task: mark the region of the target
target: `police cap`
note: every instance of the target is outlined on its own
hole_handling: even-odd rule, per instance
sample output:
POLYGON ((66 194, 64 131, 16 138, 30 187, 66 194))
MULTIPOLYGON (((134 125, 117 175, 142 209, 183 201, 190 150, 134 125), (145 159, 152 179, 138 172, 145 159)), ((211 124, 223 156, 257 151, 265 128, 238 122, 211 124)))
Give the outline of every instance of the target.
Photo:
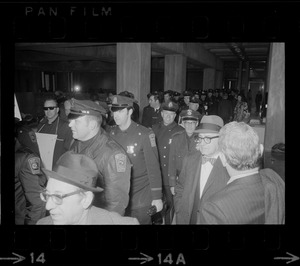
POLYGON ((114 95, 112 101, 112 105, 111 110, 114 112, 124 109, 124 108, 133 107, 133 104, 134 100, 132 98, 124 96, 118 95, 114 95))
POLYGON ((190 91, 184 91, 183 94, 183 96, 192 96, 192 92, 190 91))
POLYGON ((202 90, 204 91, 201 91, 201 96, 204 95, 206 96, 206 91, 202 90))
POLYGON ((166 94, 170 94, 168 95, 172 96, 173 92, 172 90, 166 90, 168 91, 164 91, 164 95, 166 94))
POLYGON ((71 98, 71 107, 70 112, 68 116, 68 120, 69 118, 70 120, 78 118, 78 117, 87 115, 98 116, 104 115, 106 114, 106 110, 100 105, 90 100, 78 100, 73 98, 72 100, 71 98))
POLYGON ((195 110, 187 109, 189 110, 185 110, 181 111, 180 116, 182 119, 182 121, 187 121, 191 120, 194 121, 198 121, 201 115, 200 114, 198 111, 193 111, 195 110))
POLYGON ((191 96, 190 103, 198 103, 199 105, 200 101, 199 98, 197 96, 193 96, 192 98, 191 96))
POLYGON ((162 105, 162 109, 168 111, 176 112, 178 109, 178 104, 172 101, 168 101, 170 102, 164 103, 162 105))

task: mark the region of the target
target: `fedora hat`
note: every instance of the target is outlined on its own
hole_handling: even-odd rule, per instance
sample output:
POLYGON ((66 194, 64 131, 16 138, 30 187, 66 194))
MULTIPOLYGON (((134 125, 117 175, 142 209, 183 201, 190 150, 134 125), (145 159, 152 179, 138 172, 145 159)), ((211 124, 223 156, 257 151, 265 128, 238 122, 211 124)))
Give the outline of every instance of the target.
POLYGON ((61 156, 54 166, 52 171, 48 170, 44 168, 41 170, 45 173, 47 177, 56 179, 63 182, 76 186, 85 190, 95 192, 100 192, 104 190, 100 187, 96 187, 96 183, 98 178, 98 169, 96 163, 90 158, 85 155, 81 154, 76 154, 70 151, 68 151, 61 156))
POLYGON ((195 131, 195 133, 219 133, 220 129, 223 127, 224 123, 222 118, 218 116, 214 115, 209 115, 207 116, 203 116, 200 122, 199 126, 195 131))

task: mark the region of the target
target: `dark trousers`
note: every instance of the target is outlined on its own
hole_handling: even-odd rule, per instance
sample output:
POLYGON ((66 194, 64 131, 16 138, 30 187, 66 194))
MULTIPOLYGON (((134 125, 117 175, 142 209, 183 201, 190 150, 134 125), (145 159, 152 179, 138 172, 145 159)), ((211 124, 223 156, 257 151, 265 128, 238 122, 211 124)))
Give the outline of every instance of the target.
POLYGON ((173 196, 170 190, 170 186, 163 186, 163 190, 165 205, 164 216, 165 224, 171 224, 173 219, 174 213, 174 205, 173 196))

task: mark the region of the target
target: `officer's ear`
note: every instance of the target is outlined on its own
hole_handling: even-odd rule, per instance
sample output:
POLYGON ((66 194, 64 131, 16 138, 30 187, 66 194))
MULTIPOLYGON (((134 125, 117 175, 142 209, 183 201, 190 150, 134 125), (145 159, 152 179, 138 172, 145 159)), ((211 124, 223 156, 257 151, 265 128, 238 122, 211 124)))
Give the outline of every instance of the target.
POLYGON ((98 124, 96 120, 92 119, 88 119, 88 126, 90 130, 94 130, 95 129, 98 127, 98 124))

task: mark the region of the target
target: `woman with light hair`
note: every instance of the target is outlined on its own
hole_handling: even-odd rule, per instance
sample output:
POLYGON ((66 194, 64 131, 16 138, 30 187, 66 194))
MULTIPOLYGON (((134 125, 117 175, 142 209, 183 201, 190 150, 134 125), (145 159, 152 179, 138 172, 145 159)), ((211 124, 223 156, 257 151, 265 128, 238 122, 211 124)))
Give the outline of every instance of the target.
POLYGON ((204 205, 201 214, 201 222, 205 224, 283 224, 285 219, 285 185, 280 176, 270 169, 264 169, 260 170, 261 160, 263 152, 263 145, 259 143, 259 137, 252 127, 243 122, 232 122, 227 124, 221 129, 218 143, 220 151, 220 158, 230 177, 225 188, 213 195, 204 205))

